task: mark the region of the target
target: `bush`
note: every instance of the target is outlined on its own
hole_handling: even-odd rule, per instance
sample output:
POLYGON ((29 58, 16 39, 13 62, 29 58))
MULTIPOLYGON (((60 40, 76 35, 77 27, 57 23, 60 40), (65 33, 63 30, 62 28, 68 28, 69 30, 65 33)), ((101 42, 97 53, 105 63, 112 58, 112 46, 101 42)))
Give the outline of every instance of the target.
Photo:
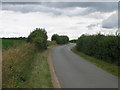
POLYGON ((54 41, 56 41, 59 35, 58 34, 54 34, 54 36, 53 34, 51 40, 54 41))
POLYGON ((71 40, 68 42, 75 43, 78 41, 75 39, 71 40))
POLYGON ((51 39, 53 42, 53 40, 56 41, 57 44, 65 44, 69 42, 69 37, 67 36, 60 36, 56 34, 54 34, 51 39))
POLYGON ((46 49, 47 47, 47 31, 46 33, 45 29, 37 28, 32 32, 31 32, 27 39, 28 42, 33 43, 35 44, 37 48, 42 49, 46 49))
POLYGON ((38 37, 34 39, 34 43, 37 48, 40 49, 44 48, 44 39, 40 37, 38 37))
POLYGON ((99 34, 95 35, 82 35, 82 36, 78 38, 77 43, 77 50, 82 52, 86 54, 94 57, 105 61, 111 63, 115 63, 119 65, 120 65, 120 54, 119 56, 120 50, 120 45, 119 40, 120 42, 120 37, 118 36, 112 36, 108 35, 110 36, 106 36, 99 34))
POLYGON ((69 42, 69 40, 68 36, 59 36, 56 41, 58 45, 59 44, 65 44, 69 42))

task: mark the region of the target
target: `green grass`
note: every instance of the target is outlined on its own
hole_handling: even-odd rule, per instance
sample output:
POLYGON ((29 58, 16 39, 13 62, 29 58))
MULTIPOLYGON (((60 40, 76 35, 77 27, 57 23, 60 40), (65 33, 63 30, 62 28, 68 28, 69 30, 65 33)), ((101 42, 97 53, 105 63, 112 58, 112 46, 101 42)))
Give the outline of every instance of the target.
POLYGON ((47 41, 47 46, 49 47, 56 46, 57 45, 56 41, 47 41))
POLYGON ((41 54, 45 52, 40 53, 42 52, 38 53, 37 54, 35 60, 36 60, 34 64, 34 70, 33 68, 29 83, 29 87, 34 86, 31 88, 53 88, 51 80, 51 75, 49 70, 49 66, 47 62, 47 57, 46 57, 43 55, 41 54))
POLYGON ((5 49, 6 50, 12 47, 14 47, 20 45, 26 41, 26 39, 19 39, 21 40, 17 39, 19 40, 9 39, 2 39, 2 49, 5 49))
POLYGON ((118 71, 118 67, 120 70, 120 67, 119 67, 114 64, 110 64, 101 60, 95 58, 87 55, 81 52, 77 51, 76 47, 75 47, 71 49, 73 50, 72 51, 83 58, 84 58, 89 61, 96 65, 97 66, 101 68, 114 75, 120 77, 120 72, 118 71))
POLYGON ((2 77, 3 80, 2 84, 3 88, 48 88, 52 87, 50 72, 49 71, 49 67, 47 63, 47 57, 42 55, 45 52, 41 52, 37 50, 36 49, 34 45, 28 43, 24 43, 14 48, 9 48, 11 49, 5 50, 3 52, 3 58, 2 77))

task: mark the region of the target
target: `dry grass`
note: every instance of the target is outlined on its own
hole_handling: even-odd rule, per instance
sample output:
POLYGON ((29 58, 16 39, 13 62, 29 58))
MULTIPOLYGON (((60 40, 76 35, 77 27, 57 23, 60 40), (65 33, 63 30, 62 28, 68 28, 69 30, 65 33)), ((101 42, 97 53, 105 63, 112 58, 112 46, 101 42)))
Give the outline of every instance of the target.
POLYGON ((17 46, 14 50, 13 48, 6 51, 3 51, 3 63, 2 61, 3 65, 2 70, 3 74, 2 72, 3 76, 2 74, 3 78, 3 87, 7 88, 11 88, 20 87, 25 84, 29 77, 29 72, 31 71, 32 67, 33 60, 35 55, 35 50, 34 46, 28 43, 26 44, 24 44, 18 47, 17 46))
POLYGON ((35 46, 31 44, 27 43, 25 43, 20 46, 6 50, 3 51, 3 70, 2 68, 3 76, 3 84, 2 82, 3 88, 52 88, 51 75, 50 76, 49 66, 47 62, 47 53, 43 51, 40 51, 36 50, 35 46))

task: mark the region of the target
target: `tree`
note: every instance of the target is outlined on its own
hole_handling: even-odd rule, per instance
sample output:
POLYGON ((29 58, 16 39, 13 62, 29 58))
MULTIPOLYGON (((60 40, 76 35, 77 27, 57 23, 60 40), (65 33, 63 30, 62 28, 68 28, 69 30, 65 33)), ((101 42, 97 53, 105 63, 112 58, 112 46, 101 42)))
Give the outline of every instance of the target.
POLYGON ((52 41, 56 41, 59 36, 58 34, 53 34, 55 35, 52 35, 51 39, 52 41))
POLYGON ((27 39, 27 42, 33 43, 40 49, 46 49, 47 47, 47 37, 48 39, 47 35, 47 31, 46 33, 45 29, 40 28, 36 28, 33 32, 31 32, 27 39))
POLYGON ((69 42, 69 37, 67 36, 63 36, 65 35, 59 36, 58 34, 54 34, 51 39, 53 42, 53 40, 56 41, 57 44, 65 44, 69 42))

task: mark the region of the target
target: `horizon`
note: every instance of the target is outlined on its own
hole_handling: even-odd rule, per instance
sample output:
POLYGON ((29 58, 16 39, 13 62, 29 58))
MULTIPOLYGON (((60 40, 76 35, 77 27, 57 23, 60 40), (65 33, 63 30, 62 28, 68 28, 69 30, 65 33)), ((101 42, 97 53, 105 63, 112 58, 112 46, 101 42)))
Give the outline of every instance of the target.
POLYGON ((1 15, 2 25, 0 31, 0 37, 26 37, 36 28, 45 28, 45 29, 47 32, 48 36, 48 40, 50 40, 50 39, 53 34, 66 35, 72 40, 72 39, 76 39, 82 35, 83 34, 96 34, 100 32, 102 34, 115 34, 118 30, 118 3, 116 2, 35 2, 37 3, 29 2, 24 3, 18 2, 2 2, 2 8, 0 11, 1 15))

